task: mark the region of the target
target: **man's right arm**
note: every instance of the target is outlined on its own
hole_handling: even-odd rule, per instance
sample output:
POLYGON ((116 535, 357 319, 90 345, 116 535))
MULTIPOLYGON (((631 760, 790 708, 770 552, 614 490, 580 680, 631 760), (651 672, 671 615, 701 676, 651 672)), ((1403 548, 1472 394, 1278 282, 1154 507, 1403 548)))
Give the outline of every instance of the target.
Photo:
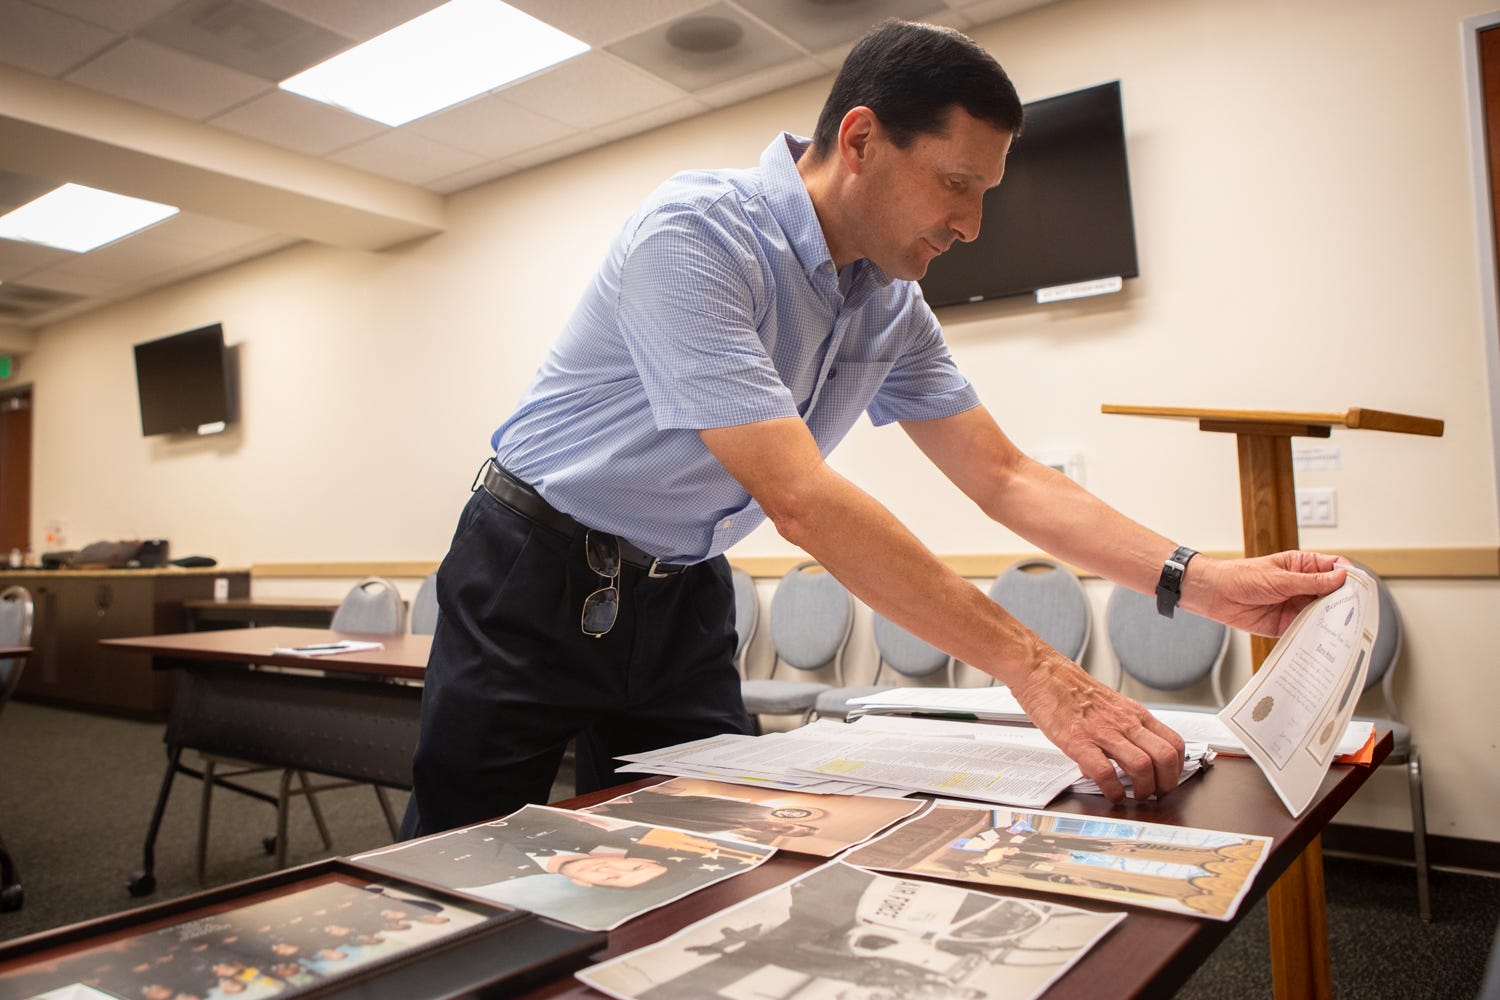
POLYGON ((1129 774, 1138 797, 1175 787, 1181 770, 1182 741, 1137 703, 1095 680, 1044 642, 966 580, 949 569, 882 505, 828 466, 806 426, 794 417, 699 431, 704 444, 758 502, 782 536, 812 556, 869 607, 910 632, 1026 694, 1024 704, 1034 723, 1116 802, 1124 795, 1109 757, 1129 774))

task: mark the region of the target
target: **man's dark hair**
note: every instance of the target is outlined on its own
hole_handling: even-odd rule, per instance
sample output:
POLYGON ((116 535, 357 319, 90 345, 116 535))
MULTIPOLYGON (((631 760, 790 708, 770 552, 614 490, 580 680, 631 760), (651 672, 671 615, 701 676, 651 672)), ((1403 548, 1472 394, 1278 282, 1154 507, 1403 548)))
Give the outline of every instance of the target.
POLYGON ((852 107, 869 106, 898 148, 906 148, 921 134, 942 134, 950 108, 955 106, 1001 130, 1019 135, 1025 116, 1016 90, 1000 64, 973 40, 951 28, 887 18, 864 36, 847 56, 818 118, 811 153, 820 159, 836 148, 841 120, 852 107))

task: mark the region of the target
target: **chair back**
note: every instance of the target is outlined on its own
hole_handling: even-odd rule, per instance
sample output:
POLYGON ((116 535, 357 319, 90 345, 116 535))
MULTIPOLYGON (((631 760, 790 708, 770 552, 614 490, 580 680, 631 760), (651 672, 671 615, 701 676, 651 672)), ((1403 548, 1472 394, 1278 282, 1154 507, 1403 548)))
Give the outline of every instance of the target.
POLYGON ((438 574, 434 571, 424 578, 411 605, 410 620, 410 629, 413 634, 435 634, 438 615, 438 608, 436 588, 438 574))
POLYGON ((745 675, 745 663, 750 645, 759 624, 759 600, 754 581, 748 572, 738 567, 731 567, 734 591, 735 624, 737 643, 734 656, 735 664, 741 675, 745 675))
MULTIPOLYGON (((32 597, 26 588, 19 586, 10 586, 0 592, 0 646, 29 646, 32 630, 34 608, 32 597)), ((6 704, 18 684, 25 661, 20 658, 0 659, 0 709, 6 704)))
POLYGON ((1389 589, 1384 580, 1363 564, 1350 560, 1357 567, 1372 577, 1377 587, 1379 610, 1379 624, 1372 650, 1365 683, 1365 690, 1381 683, 1387 716, 1399 721, 1400 717, 1394 698, 1393 688, 1394 666, 1403 646, 1404 630, 1402 619, 1389 589))
POLYGON ((353 586, 333 616, 331 628, 336 631, 384 634, 400 634, 404 629, 404 607, 398 591, 388 580, 380 577, 368 577, 353 586))
POLYGON ((842 684, 842 656, 852 629, 854 614, 853 598, 840 582, 813 560, 798 564, 786 573, 778 584, 770 607, 770 627, 778 662, 784 662, 799 670, 812 671, 834 664, 836 683, 842 684))
POLYGON ((879 614, 874 612, 872 626, 874 640, 879 656, 879 662, 873 681, 878 684, 881 672, 886 665, 906 677, 914 679, 925 678, 941 670, 947 670, 946 685, 955 686, 953 671, 953 658, 946 653, 879 614))
POLYGON ((1091 636, 1091 613, 1085 591, 1073 572, 1051 559, 1035 558, 1019 562, 1005 570, 989 588, 989 596, 1056 650, 1075 662, 1080 662, 1091 636))
POLYGON ((1212 678, 1214 700, 1220 707, 1225 704, 1221 673, 1228 646, 1229 630, 1223 624, 1177 609, 1175 617, 1168 619, 1157 613, 1154 598, 1116 585, 1106 605, 1107 634, 1116 665, 1115 687, 1119 688, 1124 674, 1146 687, 1164 691, 1182 690, 1208 677, 1212 678))

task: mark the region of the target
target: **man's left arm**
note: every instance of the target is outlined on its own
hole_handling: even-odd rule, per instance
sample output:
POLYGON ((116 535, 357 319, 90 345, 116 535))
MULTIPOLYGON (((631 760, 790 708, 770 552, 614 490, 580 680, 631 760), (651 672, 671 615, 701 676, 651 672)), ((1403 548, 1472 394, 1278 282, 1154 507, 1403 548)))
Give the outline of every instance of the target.
MULTIPOLYGON (((1034 460, 1017 449, 982 405, 956 415, 929 420, 903 422, 903 428, 929 459, 991 518, 1058 558, 1143 593, 1154 594, 1165 560, 1172 555, 1177 544, 1118 512, 1062 474, 1034 460)), ((1340 587, 1345 574, 1330 555, 1292 551, 1252 559, 1218 560, 1201 554, 1193 558, 1183 578, 1180 605, 1184 610, 1260 635, 1279 636, 1305 604, 1340 587)))

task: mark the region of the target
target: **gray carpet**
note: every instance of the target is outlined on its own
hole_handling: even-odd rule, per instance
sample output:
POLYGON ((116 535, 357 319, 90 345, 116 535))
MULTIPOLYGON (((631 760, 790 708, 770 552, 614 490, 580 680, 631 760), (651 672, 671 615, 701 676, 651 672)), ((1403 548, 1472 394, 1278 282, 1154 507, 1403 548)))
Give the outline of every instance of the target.
MULTIPOLYGON (((141 865, 141 847, 165 762, 161 725, 122 720, 15 702, 0 715, 0 834, 18 863, 26 902, 18 912, 0 913, 0 941, 266 873, 274 866, 261 841, 275 830, 271 806, 223 791, 215 795, 206 884, 194 878, 199 782, 178 777, 157 846, 155 894, 141 901, 129 897, 125 883, 141 865)), ((1416 916, 1414 875, 1409 868, 1329 857, 1326 872, 1335 995, 1341 998, 1473 998, 1478 992, 1500 911, 1500 879, 1443 872, 1433 872, 1433 922, 1425 925, 1416 916)), ((297 864, 382 846, 391 840, 373 791, 362 786, 319 794, 333 838, 333 850, 324 850, 305 804, 293 803, 288 863, 297 864)), ((1177 994, 1179 1000, 1271 997, 1266 910, 1263 902, 1250 911, 1200 971, 1177 994)), ((275 773, 250 780, 267 791, 274 787, 275 773)), ((553 798, 569 795, 565 775, 553 798)), ((392 794, 399 811, 405 794, 392 794)))

